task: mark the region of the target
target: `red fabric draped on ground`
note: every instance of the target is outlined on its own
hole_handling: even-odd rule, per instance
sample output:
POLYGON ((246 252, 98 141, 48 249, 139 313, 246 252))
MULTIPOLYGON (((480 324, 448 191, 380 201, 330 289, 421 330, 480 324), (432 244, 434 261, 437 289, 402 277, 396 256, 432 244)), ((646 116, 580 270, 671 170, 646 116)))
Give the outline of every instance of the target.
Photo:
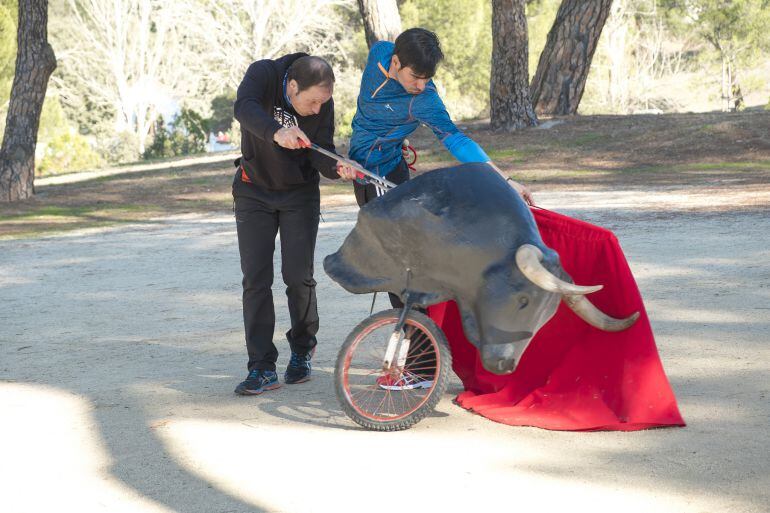
POLYGON ((588 296, 599 309, 614 317, 625 317, 638 310, 641 315, 633 327, 618 333, 604 332, 590 326, 579 318, 562 302, 553 318, 536 334, 513 375, 497 376, 483 369, 477 350, 464 336, 458 310, 454 302, 443 303, 429 308, 429 314, 446 333, 452 352, 454 369, 467 390, 456 398, 459 405, 495 421, 511 425, 524 425, 556 430, 636 430, 661 426, 685 426, 659 358, 650 324, 637 286, 616 237, 608 230, 556 213, 540 209, 532 209, 545 244, 559 253, 563 267, 578 285, 604 284, 604 289, 588 296))

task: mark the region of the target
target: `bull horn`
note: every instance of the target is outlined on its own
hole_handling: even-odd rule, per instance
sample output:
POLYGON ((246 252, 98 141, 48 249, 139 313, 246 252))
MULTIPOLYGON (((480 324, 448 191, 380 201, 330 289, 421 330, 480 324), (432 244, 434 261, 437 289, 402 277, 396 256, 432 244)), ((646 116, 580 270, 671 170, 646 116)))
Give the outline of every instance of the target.
POLYGON ((525 276, 536 285, 545 290, 566 295, 582 295, 594 292, 601 289, 603 285, 589 286, 581 286, 561 280, 545 268, 541 262, 543 255, 540 249, 533 245, 525 244, 518 248, 515 257, 516 263, 518 267, 525 276))
POLYGON ((601 311, 586 298, 581 295, 564 295, 563 299, 572 311, 576 313, 579 317, 592 326, 605 331, 616 332, 625 330, 634 324, 640 315, 638 311, 623 319, 619 319, 611 317, 601 311))

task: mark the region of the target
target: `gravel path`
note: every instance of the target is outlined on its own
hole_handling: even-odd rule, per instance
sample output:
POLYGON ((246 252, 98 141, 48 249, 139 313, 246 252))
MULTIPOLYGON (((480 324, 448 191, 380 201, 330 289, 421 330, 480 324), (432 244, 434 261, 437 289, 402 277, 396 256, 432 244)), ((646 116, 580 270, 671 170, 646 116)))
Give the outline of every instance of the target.
MULTIPOLYGON (((461 388, 456 379, 434 414, 409 431, 387 434, 361 431, 341 413, 333 393, 332 366, 343 337, 368 314, 371 296, 351 296, 324 276, 320 260, 338 247, 355 222, 354 206, 326 207, 318 238, 317 273, 321 328, 312 381, 253 398, 236 397, 231 390, 245 376, 238 255, 233 218, 222 215, 182 216, 155 222, 44 238, 0 242, 0 510, 7 512, 173 511, 181 513, 352 511, 500 511, 685 512, 756 513, 770 511, 770 241, 770 207, 718 212, 701 211, 677 190, 665 201, 633 191, 597 192, 549 192, 537 196, 544 206, 611 228, 621 241, 646 301, 662 358, 689 427, 626 433, 569 433, 499 425, 458 408, 450 400, 461 388)), ((274 288, 281 371, 287 362, 288 347, 281 335, 289 326, 280 274, 274 288)))

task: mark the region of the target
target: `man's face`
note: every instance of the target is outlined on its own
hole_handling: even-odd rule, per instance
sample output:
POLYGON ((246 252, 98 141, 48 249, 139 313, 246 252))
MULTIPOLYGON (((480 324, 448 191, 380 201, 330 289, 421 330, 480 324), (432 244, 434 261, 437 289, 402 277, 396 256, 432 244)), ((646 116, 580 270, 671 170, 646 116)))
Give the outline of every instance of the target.
POLYGON ((287 94, 295 111, 301 116, 307 116, 319 114, 322 105, 332 98, 333 89, 319 86, 312 86, 300 92, 297 82, 291 79, 287 85, 287 94))
POLYGON ((432 78, 419 75, 410 67, 402 67, 396 55, 392 56, 392 67, 395 71, 396 79, 409 94, 419 94, 423 92, 427 84, 432 78))

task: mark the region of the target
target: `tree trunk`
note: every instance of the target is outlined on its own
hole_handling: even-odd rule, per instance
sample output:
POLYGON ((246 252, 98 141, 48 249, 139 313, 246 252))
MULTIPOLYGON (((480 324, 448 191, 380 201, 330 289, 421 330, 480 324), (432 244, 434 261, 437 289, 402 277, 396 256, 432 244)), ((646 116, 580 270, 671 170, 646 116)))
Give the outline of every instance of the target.
POLYGON ((0 201, 6 202, 29 198, 34 192, 34 169, 35 149, 40 117, 49 78, 56 66, 56 61, 53 49, 47 41, 47 0, 18 0, 18 29, 17 34, 18 50, 14 77, 2 146, 0 150, 0 201))
POLYGON ((628 0, 615 0, 606 24, 606 39, 609 64, 608 69, 608 86, 609 102, 613 111, 617 113, 627 113, 628 107, 629 75, 626 56, 627 38, 629 25, 629 19, 627 15, 628 0))
POLYGON ((400 15, 397 7, 396 0, 358 0, 359 9, 361 13, 364 25, 367 44, 369 48, 376 42, 382 40, 393 41, 402 32, 400 15))
POLYGON ((731 78, 730 89, 731 99, 733 104, 731 111, 737 112, 744 109, 744 99, 737 76, 737 66, 734 57, 731 61, 731 67, 730 80, 731 78))
POLYGON ((536 125, 538 121, 530 99, 528 61, 528 33, 525 9, 525 0, 492 0, 492 31, 493 41, 490 92, 491 125, 493 129, 510 131, 536 125))
POLYGON ((721 93, 722 101, 724 102, 722 110, 725 112, 730 112, 730 98, 729 77, 729 73, 727 64, 727 60, 723 52, 720 56, 721 58, 722 77, 721 84, 721 93))
POLYGON ((531 89, 533 103, 538 114, 559 115, 576 114, 584 89, 591 63, 602 29, 609 14, 612 0, 563 0, 559 8, 553 25, 548 35, 545 47, 541 54, 531 89))

